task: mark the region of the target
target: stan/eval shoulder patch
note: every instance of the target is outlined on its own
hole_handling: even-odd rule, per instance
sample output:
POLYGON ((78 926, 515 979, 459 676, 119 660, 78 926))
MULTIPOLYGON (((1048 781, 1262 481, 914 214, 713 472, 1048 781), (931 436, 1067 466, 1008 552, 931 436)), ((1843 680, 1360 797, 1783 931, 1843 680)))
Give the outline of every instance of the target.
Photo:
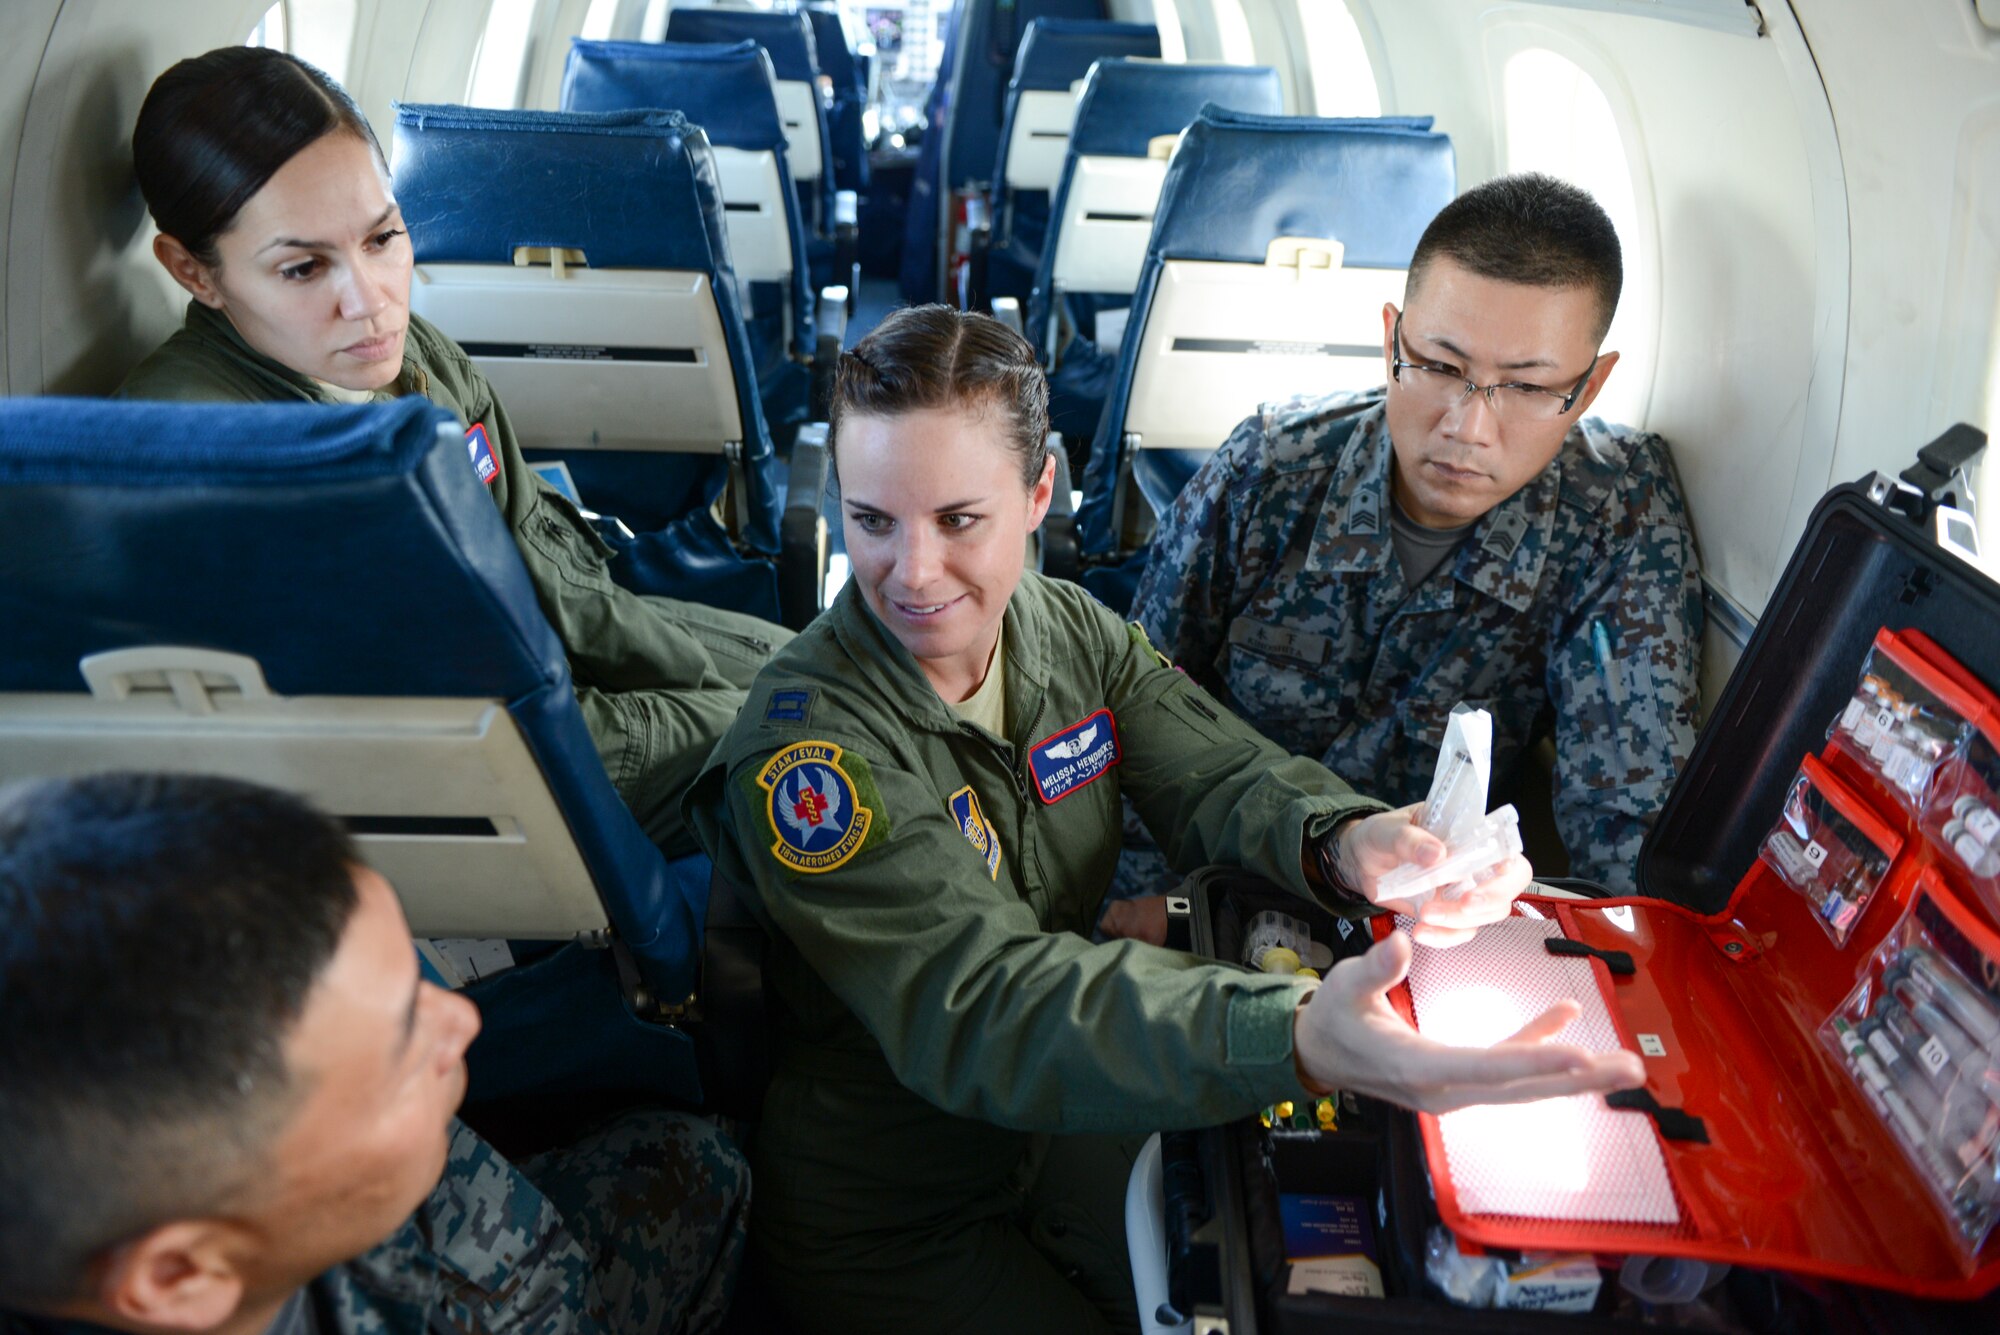
POLYGON ((756 783, 766 794, 766 811, 775 840, 770 850, 774 858, 793 871, 810 874, 828 873, 842 866, 862 850, 877 827, 877 815, 865 801, 880 801, 864 766, 856 758, 854 776, 841 763, 842 747, 823 741, 801 741, 779 751, 756 775, 756 783))

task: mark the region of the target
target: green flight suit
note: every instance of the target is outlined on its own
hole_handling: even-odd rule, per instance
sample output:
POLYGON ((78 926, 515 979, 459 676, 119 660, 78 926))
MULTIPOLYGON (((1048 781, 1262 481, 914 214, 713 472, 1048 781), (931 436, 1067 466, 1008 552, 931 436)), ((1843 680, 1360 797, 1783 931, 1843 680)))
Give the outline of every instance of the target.
MULTIPOLYGON (((497 468, 488 485, 513 534, 545 615, 564 646, 586 723, 613 783, 650 837, 672 855, 692 852, 695 845, 679 814, 679 799, 739 710, 750 679, 791 632, 755 617, 676 600, 642 597, 614 583, 606 564, 612 550, 569 502, 528 470, 504 408, 462 348, 414 313, 410 316, 402 373, 377 399, 420 394, 484 430, 497 468)), ((191 301, 184 326, 134 370, 117 392, 123 398, 193 402, 337 402, 326 386, 253 351, 223 314, 191 301)))
MULTIPOLYGON (((687 798, 701 843, 774 932, 765 973, 777 1063, 753 1157, 760 1201, 751 1223, 767 1279, 806 1328, 875 1331, 1093 1330, 1104 1319, 1036 1253, 1049 1217, 1016 1222, 1051 1184, 1034 1182, 1037 1155, 1065 1156, 1034 1133, 1121 1135, 1219 1123, 1300 1091, 1291 1034, 1300 983, 1129 941, 1089 941, 1120 850, 1121 796, 1129 796, 1176 866, 1233 863, 1310 896, 1301 865, 1302 839, 1381 805, 1355 795, 1319 763, 1289 756, 1216 704, 1082 589, 1027 573, 1005 612, 1006 739, 964 721, 937 696, 913 658, 869 612, 853 585, 757 677, 742 715, 687 798)), ((1083 1274, 1079 1283, 1107 1306, 1132 1300, 1121 1253, 1113 1282, 1083 1274)))

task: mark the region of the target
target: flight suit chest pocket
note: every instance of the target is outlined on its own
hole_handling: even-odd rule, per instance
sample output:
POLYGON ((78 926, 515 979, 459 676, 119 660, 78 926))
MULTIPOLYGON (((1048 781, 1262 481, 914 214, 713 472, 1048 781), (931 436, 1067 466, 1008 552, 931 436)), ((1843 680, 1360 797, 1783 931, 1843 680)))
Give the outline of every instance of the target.
POLYGON ((580 588, 609 592, 613 586, 607 563, 613 551, 565 498, 538 490, 534 505, 522 529, 527 544, 563 581, 580 588))
POLYGON ((1335 644, 1328 636, 1238 616, 1230 625, 1224 673, 1229 691, 1242 712, 1254 721, 1324 716, 1340 710, 1345 694, 1340 665, 1334 662, 1335 644))

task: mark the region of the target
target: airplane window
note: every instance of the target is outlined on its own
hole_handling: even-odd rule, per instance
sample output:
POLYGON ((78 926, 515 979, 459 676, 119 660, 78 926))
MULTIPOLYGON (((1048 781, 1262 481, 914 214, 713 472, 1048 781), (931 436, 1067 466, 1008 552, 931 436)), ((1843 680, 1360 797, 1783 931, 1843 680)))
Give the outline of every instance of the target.
POLYGON ((1153 0, 1153 20, 1159 32, 1162 60, 1173 63, 1185 63, 1187 59, 1185 40, 1177 7, 1177 0, 1153 0))
POLYGON ((609 38, 620 6, 619 0, 591 0, 579 35, 586 40, 605 40, 609 38))
POLYGON ((1504 73, 1506 168, 1509 172, 1539 171, 1564 179, 1590 192, 1609 215, 1619 234, 1626 276, 1619 307, 1603 347, 1621 352, 1621 361, 1591 411, 1609 421, 1642 427, 1650 386, 1656 336, 1657 294, 1650 253, 1650 236, 1642 225, 1632 174, 1617 120, 1601 86, 1576 63, 1552 51, 1532 47, 1509 58, 1504 73))
POLYGON ((648 0, 642 20, 640 40, 648 42, 663 42, 669 12, 672 7, 670 0, 648 0))
POLYGON ((521 86, 537 0, 493 0, 486 26, 475 57, 467 102, 475 107, 514 108, 520 105, 521 86))
POLYGON ((242 43, 246 46, 276 49, 283 51, 289 50, 287 14, 285 0, 280 0, 266 11, 242 43))
POLYGON ((1996 302, 1989 342, 1989 365, 1986 381, 1982 420, 1975 424, 1987 433, 1989 441, 1987 449, 1979 461, 1976 506, 1982 567, 1996 578, 2000 578, 2000 464, 1994 461, 2000 454, 2000 294, 1996 294, 1996 302))
POLYGON ((1239 0, 1212 0, 1212 13, 1215 20, 1221 45, 1221 59, 1232 64, 1255 64, 1257 59, 1248 21, 1239 0))
POLYGON ((1358 26, 1347 4, 1322 0, 1297 0, 1298 15, 1304 32, 1316 111, 1319 116, 1372 117, 1381 115, 1381 103, 1373 69, 1358 26))

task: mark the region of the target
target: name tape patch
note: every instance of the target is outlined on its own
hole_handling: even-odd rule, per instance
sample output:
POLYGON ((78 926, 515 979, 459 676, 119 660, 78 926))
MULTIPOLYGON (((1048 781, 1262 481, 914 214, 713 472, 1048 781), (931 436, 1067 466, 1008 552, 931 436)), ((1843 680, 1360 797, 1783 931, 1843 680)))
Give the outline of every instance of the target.
POLYGON ((1109 709, 1102 709, 1038 743, 1032 749, 1029 758, 1039 797, 1044 804, 1052 804, 1096 780, 1121 760, 1114 717, 1109 709))
POLYGON ((491 486, 499 474, 499 469, 483 424, 474 424, 465 433, 470 458, 476 474, 482 483, 491 486))
POLYGON ((830 743, 806 740, 777 753, 757 775, 757 784, 767 792, 767 813, 775 840, 770 851, 779 862, 796 871, 811 874, 831 872, 852 858, 865 842, 875 814, 859 800, 854 781, 839 763, 843 748, 830 743))
POLYGON ((969 785, 953 793, 947 800, 948 809, 973 847, 985 860, 990 878, 996 880, 1002 854, 997 835, 985 817, 974 790, 969 785))

